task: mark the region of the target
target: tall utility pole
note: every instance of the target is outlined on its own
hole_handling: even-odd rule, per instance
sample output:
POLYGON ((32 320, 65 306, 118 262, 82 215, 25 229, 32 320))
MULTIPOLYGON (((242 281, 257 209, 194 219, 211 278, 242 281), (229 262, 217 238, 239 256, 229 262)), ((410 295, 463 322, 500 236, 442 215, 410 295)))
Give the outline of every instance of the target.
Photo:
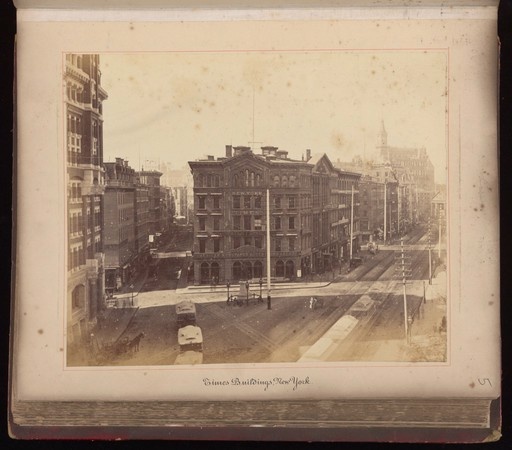
POLYGON ((405 255, 404 247, 403 238, 401 238, 401 248, 400 252, 398 256, 398 264, 397 271, 402 280, 403 288, 403 297, 404 311, 403 315, 405 336, 407 343, 409 343, 410 339, 409 326, 412 321, 409 317, 407 305, 407 298, 406 287, 407 279, 410 274, 410 269, 408 268, 407 259, 405 255))
POLYGON ((428 225, 428 252, 429 272, 429 285, 433 284, 432 283, 432 264, 431 245, 431 220, 429 216, 428 225))
POLYGON ((387 236, 387 183, 385 179, 384 184, 384 244, 386 244, 387 236))
POLYGON ((441 236, 442 232, 441 228, 442 224, 441 217, 441 212, 442 211, 438 210, 438 222, 439 220, 438 226, 439 230, 438 231, 439 238, 438 239, 438 257, 441 258, 441 236))
POLYGON ((267 187, 266 194, 266 220, 267 224, 266 229, 266 238, 267 242, 266 249, 267 274, 267 294, 270 295, 271 264, 270 253, 271 242, 270 241, 270 191, 267 187))
POLYGON ((353 226, 354 206, 354 186, 352 183, 351 192, 351 213, 350 234, 350 260, 352 259, 353 251, 353 226))

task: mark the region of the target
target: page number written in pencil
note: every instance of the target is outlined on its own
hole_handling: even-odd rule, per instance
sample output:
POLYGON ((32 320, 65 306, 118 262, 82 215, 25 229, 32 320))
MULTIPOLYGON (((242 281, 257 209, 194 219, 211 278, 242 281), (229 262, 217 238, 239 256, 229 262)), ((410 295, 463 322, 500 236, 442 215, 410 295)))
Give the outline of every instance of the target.
POLYGON ((490 379, 488 378, 479 378, 478 381, 480 385, 485 386, 487 383, 491 388, 492 386, 492 384, 490 379))

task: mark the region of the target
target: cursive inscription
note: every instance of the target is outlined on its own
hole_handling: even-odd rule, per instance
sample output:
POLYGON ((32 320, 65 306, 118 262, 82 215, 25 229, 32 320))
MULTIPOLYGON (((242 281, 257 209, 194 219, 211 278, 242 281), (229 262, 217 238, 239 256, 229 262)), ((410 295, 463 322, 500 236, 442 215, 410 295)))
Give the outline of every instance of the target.
POLYGON ((289 388, 293 391, 295 391, 301 387, 312 384, 309 376, 301 377, 292 376, 287 378, 278 377, 268 378, 241 378, 237 377, 229 379, 223 379, 203 378, 203 382, 204 386, 211 387, 261 387, 265 391, 272 387, 285 387, 289 388))

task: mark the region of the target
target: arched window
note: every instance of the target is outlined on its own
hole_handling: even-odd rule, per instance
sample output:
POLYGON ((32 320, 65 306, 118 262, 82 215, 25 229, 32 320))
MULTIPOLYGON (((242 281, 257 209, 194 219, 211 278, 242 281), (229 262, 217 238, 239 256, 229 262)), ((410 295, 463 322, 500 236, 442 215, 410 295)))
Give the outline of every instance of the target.
POLYGON ((249 185, 249 171, 247 168, 245 171, 245 186, 248 187, 249 185))
POLYGON ((256 261, 254 264, 253 272, 254 278, 262 278, 263 274, 263 266, 261 261, 256 261))
POLYGON ((200 281, 203 285, 210 282, 210 268, 208 263, 204 262, 203 262, 200 267, 200 281))
POLYGON ((256 176, 256 186, 259 187, 260 187, 261 183, 261 175, 258 173, 256 176))
POLYGON ((284 262, 280 260, 276 261, 275 270, 276 277, 284 277, 284 262))
POLYGON ((289 259, 286 263, 286 267, 285 276, 287 278, 293 278, 294 276, 294 262, 290 260, 289 259))
POLYGON ((278 175, 275 175, 274 178, 274 187, 279 187, 280 185, 280 180, 278 175))
POLYGON ((72 292, 72 309, 76 309, 83 308, 85 305, 85 288, 83 284, 76 286, 72 292))
POLYGON ((239 178, 237 174, 235 174, 233 178, 233 185, 234 187, 238 187, 239 185, 239 178))
POLYGON ((281 186, 283 187, 287 187, 288 185, 288 180, 287 176, 283 176, 282 179, 281 186))
POLYGON ((208 175, 207 176, 207 187, 212 187, 212 175, 210 174, 208 175))
POLYGON ((203 187, 203 176, 202 174, 198 174, 196 183, 197 187, 203 187))
POLYGON ((213 262, 211 265, 211 277, 218 283, 220 270, 219 265, 217 262, 213 262))
POLYGON ((242 268, 242 278, 246 280, 252 279, 252 265, 250 261, 244 261, 242 268))
POLYGON ((255 183, 255 176, 254 172, 251 172, 250 177, 250 183, 251 187, 254 187, 255 183))
POLYGON ((214 178, 214 187, 219 187, 220 185, 220 179, 219 175, 215 175, 214 178))
POLYGON ((242 265, 240 261, 237 261, 233 263, 232 270, 232 278, 235 282, 236 281, 240 280, 242 271, 242 265))
POLYGON ((289 181, 289 186, 291 187, 295 187, 295 176, 290 176, 289 181))

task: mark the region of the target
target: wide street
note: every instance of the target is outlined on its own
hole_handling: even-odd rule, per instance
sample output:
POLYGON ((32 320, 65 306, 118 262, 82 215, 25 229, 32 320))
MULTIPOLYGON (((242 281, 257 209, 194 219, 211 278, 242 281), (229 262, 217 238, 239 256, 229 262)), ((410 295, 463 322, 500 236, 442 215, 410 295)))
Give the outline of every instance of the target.
MULTIPOLYGON (((101 359, 101 364, 116 365, 173 365, 180 351, 177 337, 178 331, 175 304, 185 299, 193 301, 197 308, 197 324, 203 332, 203 363, 232 363, 289 362, 298 361, 313 346, 322 344, 322 340, 328 340, 331 346, 316 358, 329 361, 390 361, 409 357, 404 350, 405 337, 404 322, 403 285, 396 273, 399 244, 380 246, 376 256, 361 251, 364 263, 350 272, 337 270, 323 279, 297 283, 273 284, 271 310, 266 304, 253 301, 238 307, 227 304, 227 291, 225 286, 191 286, 180 288, 179 270, 186 272, 187 262, 184 258, 163 258, 157 266, 156 277, 150 276, 134 300, 138 309, 119 339, 131 339, 140 333, 144 333, 138 352, 127 352, 101 359), (358 318, 358 325, 341 341, 332 341, 329 337, 330 330, 364 294, 369 298, 373 305, 372 311, 358 318), (309 302, 312 295, 323 301, 322 306, 312 310, 309 302), (391 350, 383 351, 382 343, 391 343, 391 350)), ((404 241, 410 274, 407 284, 407 315, 412 317, 411 332, 425 320, 425 305, 423 301, 425 282, 428 278, 428 254, 424 229, 417 229, 404 241)), ((183 234, 174 237, 166 246, 165 251, 180 251, 186 245, 187 237, 183 234)), ((427 304, 431 322, 438 323, 446 312, 446 307, 434 308, 427 304)), ((420 357, 427 361, 443 359, 445 354, 437 349, 420 357)), ((250 292, 259 295, 260 286, 251 284, 250 292)), ((237 294, 236 287, 232 285, 230 294, 237 294)))

